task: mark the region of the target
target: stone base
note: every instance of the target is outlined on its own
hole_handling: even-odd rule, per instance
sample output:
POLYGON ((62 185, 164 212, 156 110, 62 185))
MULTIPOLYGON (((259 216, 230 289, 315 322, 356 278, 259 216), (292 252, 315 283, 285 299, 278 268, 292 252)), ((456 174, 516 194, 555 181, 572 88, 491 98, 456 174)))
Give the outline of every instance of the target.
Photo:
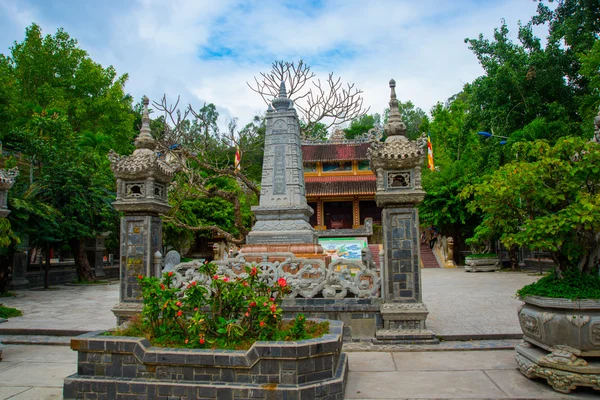
POLYGON ((600 361, 594 358, 584 359, 577 356, 578 351, 567 346, 557 346, 553 348, 551 353, 531 344, 525 342, 516 346, 516 353, 515 357, 520 370, 522 374, 531 379, 536 378, 544 378, 554 390, 563 393, 568 393, 580 386, 587 386, 600 391, 600 361))
POLYGON ((428 314, 428 311, 424 303, 420 302, 414 303, 384 303, 381 307, 381 313, 384 325, 383 329, 377 330, 374 343, 381 344, 400 344, 423 343, 439 343, 439 341, 433 332, 426 328, 425 320, 428 314))
POLYGON ((332 257, 324 253, 322 246, 318 244, 305 243, 307 244, 247 244, 241 247, 241 255, 246 260, 250 262, 263 262, 266 256, 268 262, 280 261, 284 261, 286 257, 285 253, 292 253, 297 258, 318 259, 324 261, 326 267, 330 262, 332 257))
POLYGON ((128 321, 133 317, 141 313, 143 307, 142 303, 128 303, 120 302, 115 305, 111 310, 117 318, 117 326, 118 326, 128 321))
POLYGON ((376 337, 373 343, 386 345, 395 344, 438 344, 439 340, 431 330, 427 329, 414 329, 396 330, 382 329, 376 331, 376 337))

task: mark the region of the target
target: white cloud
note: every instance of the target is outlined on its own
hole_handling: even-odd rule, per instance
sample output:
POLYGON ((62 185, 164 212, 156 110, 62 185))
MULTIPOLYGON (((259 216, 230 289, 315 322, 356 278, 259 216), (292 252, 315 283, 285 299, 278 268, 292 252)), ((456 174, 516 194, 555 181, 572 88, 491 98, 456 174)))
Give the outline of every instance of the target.
MULTIPOLYGON (((313 64, 315 72, 324 77, 330 70, 364 90, 365 105, 371 106, 371 112, 381 112, 387 104, 389 94, 388 81, 394 77, 401 101, 411 100, 427 112, 438 101, 444 101, 483 72, 462 39, 483 33, 488 38, 504 17, 516 37, 516 20, 526 21, 535 11, 536 3, 519 0, 454 2, 441 0, 405 1, 369 1, 353 0, 324 2, 318 9, 276 2, 186 0, 178 1, 140 0, 121 4, 104 4, 101 15, 82 11, 76 21, 72 13, 66 17, 43 1, 33 3, 1 2, 0 11, 5 13, 4 19, 10 21, 9 28, 0 28, 1 36, 21 30, 36 18, 46 33, 51 33, 60 25, 77 38, 93 59, 105 65, 113 64, 119 73, 128 73, 130 78, 127 88, 137 99, 146 94, 156 101, 165 93, 171 98, 181 95, 183 101, 200 108, 204 102, 214 102, 224 118, 219 125, 225 126, 227 117, 239 117, 240 125, 248 122, 256 112, 265 109, 261 99, 245 85, 259 72, 268 70, 273 59, 295 60, 302 58, 313 64), (224 52, 222 57, 206 57, 206 47, 215 53, 224 52), (93 21, 94 32, 85 29, 87 21, 93 21)), ((10 42, 0 41, 4 51, 12 41, 22 39, 22 34, 10 38, 10 42)), ((78 2, 73 2, 69 7, 78 8, 78 2)))

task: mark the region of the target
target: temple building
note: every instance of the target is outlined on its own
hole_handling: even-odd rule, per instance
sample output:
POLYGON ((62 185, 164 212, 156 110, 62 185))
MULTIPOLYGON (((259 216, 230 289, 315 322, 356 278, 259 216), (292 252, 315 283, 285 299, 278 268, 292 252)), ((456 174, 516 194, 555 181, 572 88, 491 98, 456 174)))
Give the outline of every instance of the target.
POLYGON ((370 168, 367 152, 373 135, 379 136, 377 131, 373 131, 356 139, 350 140, 345 139, 342 131, 337 131, 329 141, 303 141, 302 150, 307 202, 315 211, 310 220, 311 225, 318 231, 320 237, 339 237, 366 236, 370 238, 373 233, 372 224, 381 225, 381 209, 375 204, 376 176, 370 168), (364 221, 370 218, 373 224, 364 221))

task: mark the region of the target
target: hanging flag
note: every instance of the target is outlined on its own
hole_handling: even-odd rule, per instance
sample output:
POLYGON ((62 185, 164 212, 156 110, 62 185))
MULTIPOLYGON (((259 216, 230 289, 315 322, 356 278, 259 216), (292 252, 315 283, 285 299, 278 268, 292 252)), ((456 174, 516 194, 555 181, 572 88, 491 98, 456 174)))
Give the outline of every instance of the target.
POLYGON ((236 150, 234 165, 235 165, 235 169, 239 171, 241 168, 241 153, 239 147, 237 147, 236 150))
POLYGON ((428 132, 427 138, 428 158, 428 168, 432 171, 434 171, 434 162, 432 146, 431 142, 430 133, 428 132))

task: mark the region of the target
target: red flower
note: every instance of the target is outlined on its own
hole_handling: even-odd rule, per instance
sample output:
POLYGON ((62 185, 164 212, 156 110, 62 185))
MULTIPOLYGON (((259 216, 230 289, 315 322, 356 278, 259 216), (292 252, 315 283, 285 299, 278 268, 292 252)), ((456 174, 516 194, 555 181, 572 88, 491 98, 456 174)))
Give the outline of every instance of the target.
POLYGON ((179 300, 177 303, 176 301, 176 306, 179 307, 183 306, 182 305, 182 304, 179 300))
POLYGON ((213 278, 213 280, 218 280, 219 279, 218 275, 214 275, 213 278))
POLYGON ((246 312, 245 315, 247 317, 249 317, 249 312, 246 312))
POLYGON ((258 271, 256 267, 252 267, 250 274, 250 275, 254 276, 257 275, 258 271))
POLYGON ((224 277, 223 280, 224 282, 228 282, 229 280, 229 278, 228 277, 224 277))
POLYGON ((199 342, 202 346, 205 342, 204 338, 200 338, 199 341, 199 342))
POLYGON ((198 311, 198 310, 197 306, 195 309, 194 307, 194 311, 198 311))
POLYGON ((188 344, 189 340, 187 339, 185 339, 184 343, 187 344, 188 344))
POLYGON ((171 271, 169 271, 168 274, 169 277, 172 277, 173 276, 173 272, 171 271))
POLYGON ((259 327, 264 327, 265 323, 264 321, 261 321, 259 325, 261 326, 259 327))
POLYGON ((192 287, 193 286, 196 286, 198 284, 196 283, 198 282, 195 281, 191 282, 192 287))
POLYGON ((279 286, 282 287, 282 288, 287 286, 287 282, 286 282, 285 278, 280 278, 278 281, 279 286))
POLYGON ((254 307, 258 304, 254 301, 252 301, 249 305, 249 307, 254 307))
POLYGON ((165 288, 164 284, 160 284, 160 286, 161 290, 165 290, 165 288))
POLYGON ((274 302, 275 300, 272 296, 270 299, 271 302, 274 302))
POLYGON ((139 276, 138 274, 138 279, 142 280, 144 276, 141 274, 139 276))
POLYGON ((276 307, 273 303, 270 308, 272 312, 275 312, 276 311, 276 307))
POLYGON ((180 310, 175 314, 179 317, 183 315, 183 311, 181 310, 180 310))
POLYGON ((265 303, 264 301, 263 306, 266 307, 268 303, 266 301, 265 303))
POLYGON ((248 287, 249 285, 247 281, 243 281, 243 283, 242 283, 244 287, 248 287))

